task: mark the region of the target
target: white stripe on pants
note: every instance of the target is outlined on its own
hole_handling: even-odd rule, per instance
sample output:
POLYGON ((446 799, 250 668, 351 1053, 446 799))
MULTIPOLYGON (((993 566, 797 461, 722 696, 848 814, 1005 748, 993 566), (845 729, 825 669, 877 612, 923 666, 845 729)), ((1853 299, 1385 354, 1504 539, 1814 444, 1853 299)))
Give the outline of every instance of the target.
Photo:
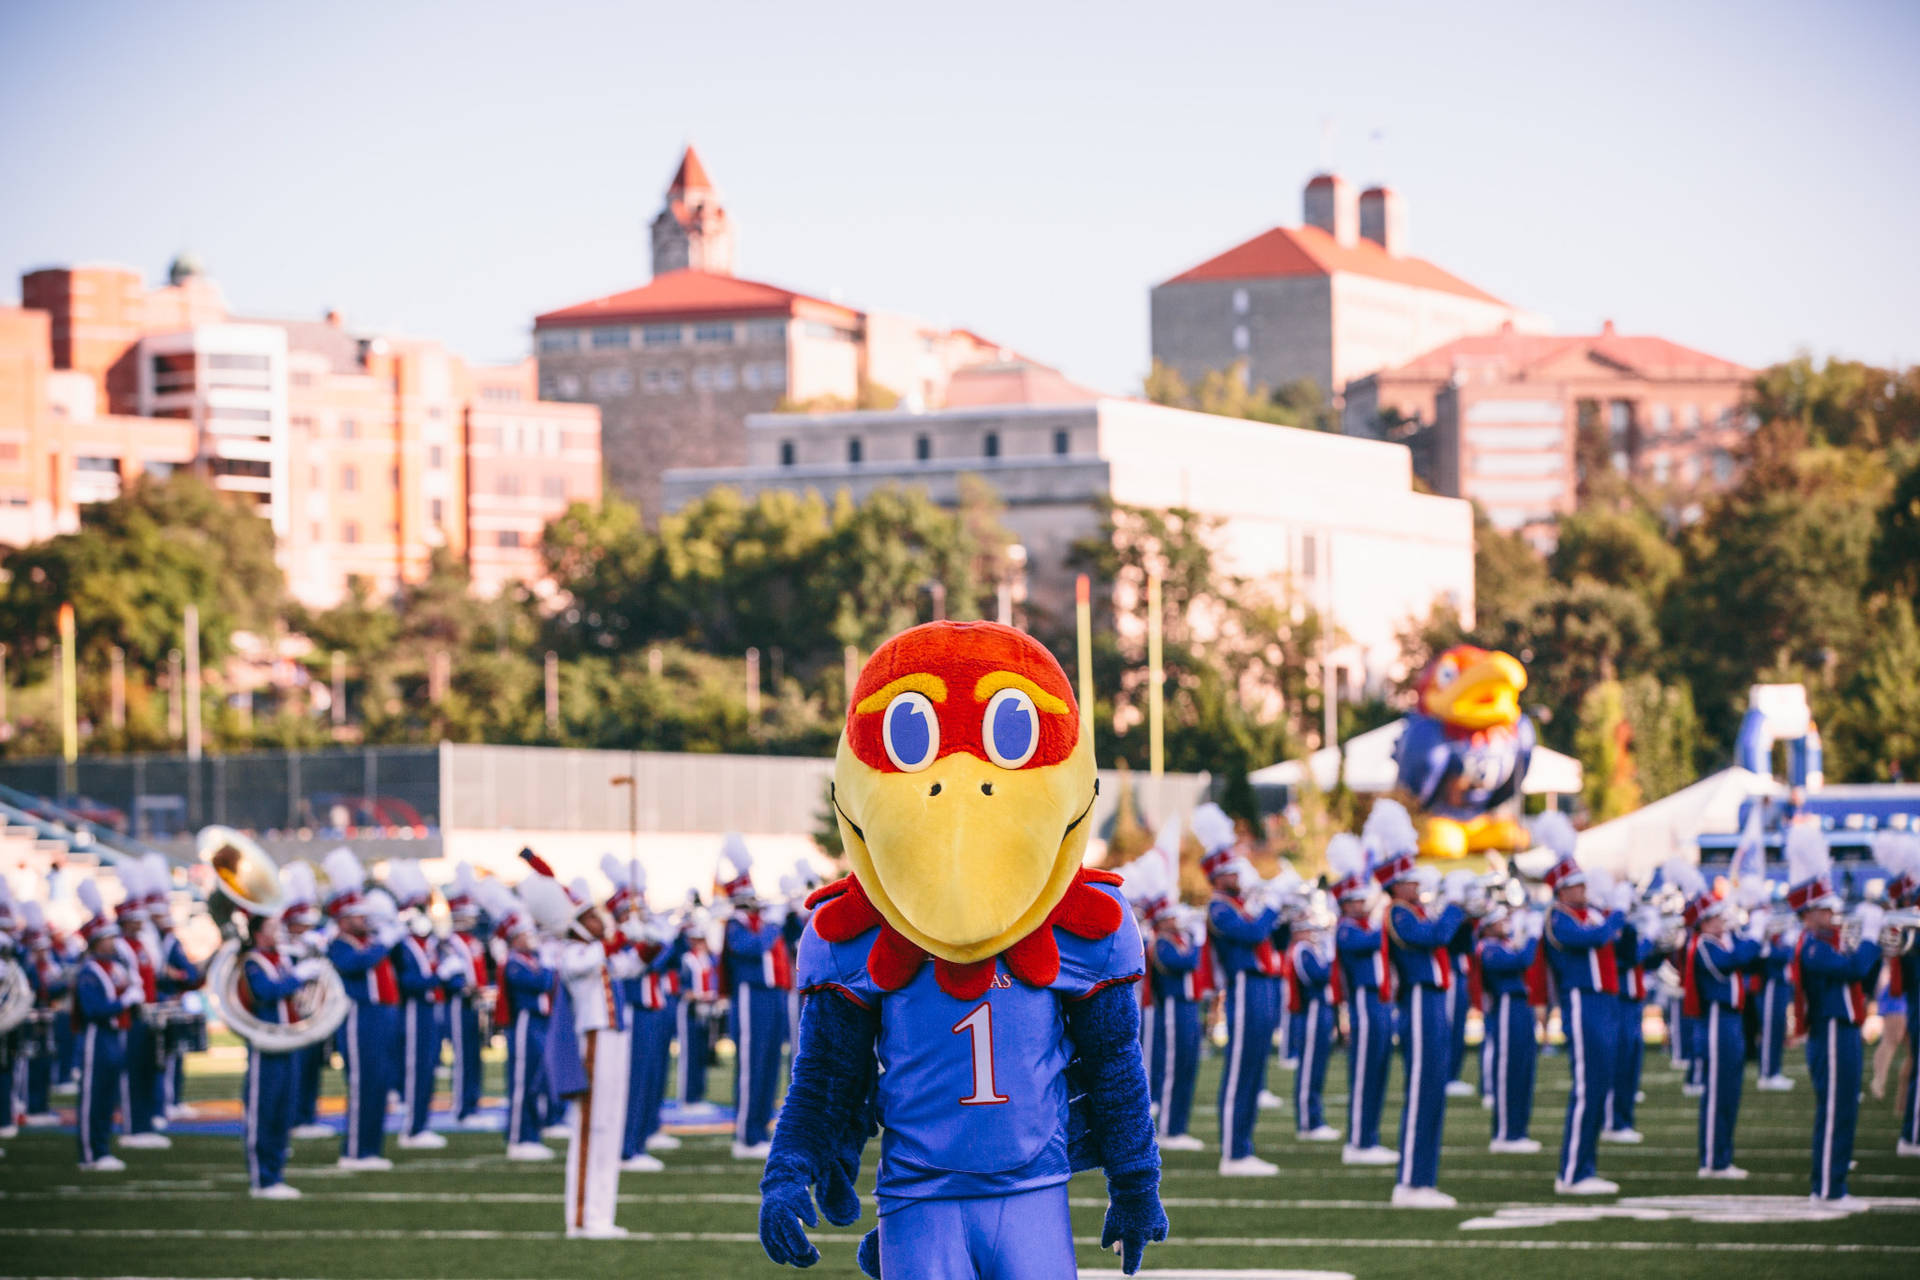
POLYGON ((739 983, 736 994, 736 1023, 739 1030, 739 1042, 736 1046, 737 1075, 735 1140, 745 1145, 752 1088, 752 1010, 749 1000, 748 984, 739 983))
POLYGON ((1176 1052, 1176 1025, 1174 999, 1169 997, 1163 1002, 1161 1020, 1164 1043, 1163 1050, 1163 1082, 1159 1104, 1158 1130, 1161 1136, 1169 1136, 1171 1102, 1175 1094, 1176 1052))
POLYGON ((1411 1186, 1413 1155, 1417 1142, 1421 1077, 1424 1063, 1422 987, 1416 983, 1412 988, 1410 1003, 1413 1038, 1410 1059, 1405 1135, 1403 1139, 1399 1183, 1411 1186))
POLYGON ((1562 1181, 1572 1183, 1577 1169, 1586 1105, 1586 1057, 1581 989, 1575 987, 1569 992, 1572 1026, 1568 1029, 1573 1050, 1572 1078, 1574 1107, 1568 1128, 1563 1157, 1562 1181))
POLYGON ((1232 1149, 1235 1135, 1241 1063, 1245 1050, 1246 1009, 1246 974, 1244 970, 1235 974, 1234 991, 1235 1011, 1230 1031, 1230 1044, 1232 1051, 1228 1068, 1226 1092, 1222 1113, 1222 1160, 1234 1158, 1232 1149))

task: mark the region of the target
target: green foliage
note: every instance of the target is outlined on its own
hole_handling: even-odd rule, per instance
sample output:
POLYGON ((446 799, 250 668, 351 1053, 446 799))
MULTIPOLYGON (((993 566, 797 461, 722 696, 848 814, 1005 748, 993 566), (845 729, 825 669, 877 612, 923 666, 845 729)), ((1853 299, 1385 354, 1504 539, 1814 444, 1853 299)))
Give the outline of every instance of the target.
POLYGON ((1885 602, 1872 618, 1867 649, 1842 682, 1825 723, 1829 770, 1836 776, 1881 781, 1920 779, 1920 625, 1916 625, 1915 606, 1910 600, 1896 599, 1885 602))
POLYGON ((1640 791, 1635 779, 1632 752, 1632 730, 1626 716, 1625 697, 1619 681, 1609 679, 1592 686, 1581 700, 1575 738, 1576 751, 1583 765, 1583 800, 1591 820, 1602 822, 1632 811, 1640 804, 1640 791))
POLYGON ((1156 360, 1142 387, 1147 399, 1155 403, 1217 415, 1323 431, 1338 431, 1338 421, 1325 393, 1312 378, 1296 380, 1275 388, 1249 381, 1247 361, 1240 360, 1228 369, 1207 371, 1198 387, 1193 389, 1178 371, 1156 360))
POLYGON ((1621 682, 1623 715, 1630 731, 1634 779, 1642 802, 1652 802, 1692 784, 1699 776, 1699 724, 1688 685, 1664 685, 1652 673, 1642 672, 1621 682))
POLYGON ((1920 364, 1901 370, 1881 369, 1858 362, 1830 358, 1820 368, 1805 354, 1760 372, 1755 381, 1752 408, 1762 422, 1795 425, 1809 442, 1874 450, 1898 442, 1920 441, 1920 364))
POLYGON ((1869 589, 1888 593, 1896 598, 1911 601, 1920 600, 1920 448, 1910 448, 1890 455, 1890 462, 1905 457, 1904 469, 1880 515, 1868 561, 1869 589))

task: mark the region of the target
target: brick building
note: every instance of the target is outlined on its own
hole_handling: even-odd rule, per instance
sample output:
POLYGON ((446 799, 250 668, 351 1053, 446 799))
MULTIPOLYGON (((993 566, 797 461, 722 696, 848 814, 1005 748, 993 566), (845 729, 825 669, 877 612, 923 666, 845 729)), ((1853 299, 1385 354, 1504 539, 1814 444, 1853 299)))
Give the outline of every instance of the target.
POLYGON ((1579 336, 1530 335, 1509 330, 1457 340, 1349 385, 1345 418, 1350 433, 1380 437, 1385 423, 1426 437, 1416 451, 1425 478, 1437 492, 1480 501, 1496 525, 1550 545, 1553 519, 1575 506, 1585 467, 1604 466, 1671 493, 1678 511, 1695 491, 1723 487, 1733 479, 1738 446, 1754 425, 1746 405, 1755 371, 1661 338, 1618 334, 1610 321, 1599 334, 1579 336))
POLYGON ((1462 335, 1493 331, 1508 323, 1526 331, 1542 328, 1541 322, 1406 250, 1406 209, 1398 192, 1377 186, 1355 196, 1350 185, 1336 174, 1314 176, 1303 192, 1303 226, 1273 228, 1157 285, 1150 293, 1152 355, 1191 381, 1244 362, 1248 380, 1274 387, 1309 379, 1336 403, 1346 383, 1462 335))
POLYGON ((651 227, 653 279, 640 287, 541 314, 534 320, 540 394, 547 400, 591 403, 600 407, 608 481, 653 516, 660 509, 660 476, 667 468, 727 466, 745 462, 747 415, 792 407, 849 408, 876 394, 920 406, 939 405, 954 370, 1008 354, 969 330, 945 329, 903 314, 872 312, 735 275, 735 228, 697 152, 687 148, 651 227))
POLYGON ((181 259, 164 285, 149 291, 129 267, 74 267, 33 272, 23 279, 23 309, 0 309, 0 543, 18 545, 78 527, 80 506, 113 498, 135 475, 191 466, 219 489, 244 496, 272 523, 291 592, 308 605, 324 606, 339 600, 355 575, 382 594, 423 575, 438 548, 466 561, 480 590, 539 580, 538 531, 571 501, 596 502, 600 496, 599 417, 592 405, 541 403, 531 359, 505 368, 473 367, 434 342, 352 333, 337 313, 314 322, 233 317, 218 288, 190 259, 181 259))

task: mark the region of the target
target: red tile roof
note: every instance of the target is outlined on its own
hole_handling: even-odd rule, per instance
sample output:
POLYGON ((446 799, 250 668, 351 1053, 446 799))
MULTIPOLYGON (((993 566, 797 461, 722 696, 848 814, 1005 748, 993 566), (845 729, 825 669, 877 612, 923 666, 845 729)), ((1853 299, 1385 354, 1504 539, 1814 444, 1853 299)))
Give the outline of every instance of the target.
POLYGON ((1500 364, 1512 373, 1519 373, 1583 349, 1598 359, 1648 378, 1685 379, 1749 379, 1754 372, 1746 367, 1658 337, 1618 335, 1610 324, 1598 335, 1546 335, 1517 333, 1509 330, 1460 338, 1427 352, 1400 366, 1383 372, 1388 377, 1447 378, 1462 364, 1500 364))
POLYGON ((831 321, 857 325, 861 315, 851 308, 761 282, 687 269, 665 273, 638 288, 541 314, 535 320, 536 328, 655 319, 768 316, 791 316, 802 312, 831 321))
POLYGON ((1304 276, 1330 276, 1336 272, 1356 274, 1463 296, 1498 305, 1507 304, 1423 259, 1391 255, 1374 242, 1362 239, 1344 247, 1329 233, 1317 227, 1275 227, 1168 280, 1167 284, 1254 278, 1304 276))
POLYGON ((688 144, 679 167, 669 187, 669 196, 691 188, 712 190, 713 186, 693 146, 688 144))
POLYGON ((943 407, 955 408, 1005 404, 1067 404, 1092 403, 1102 398, 1100 393, 1073 383, 1054 368, 1026 361, 1009 361, 967 366, 955 371, 948 382, 943 407))

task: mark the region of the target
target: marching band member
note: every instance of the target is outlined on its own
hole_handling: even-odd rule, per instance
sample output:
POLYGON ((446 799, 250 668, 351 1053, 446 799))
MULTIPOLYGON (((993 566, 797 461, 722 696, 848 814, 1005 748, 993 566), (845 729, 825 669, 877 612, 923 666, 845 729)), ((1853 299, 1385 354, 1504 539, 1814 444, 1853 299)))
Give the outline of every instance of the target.
POLYGON ((504 1023, 507 1043, 506 1156, 511 1161, 537 1162, 553 1160, 555 1153, 540 1141, 546 1121, 548 1092, 544 1075, 544 1059, 557 975, 542 959, 537 931, 523 903, 498 880, 484 880, 475 887, 493 925, 495 941, 506 949, 498 965, 496 1020, 504 1023))
POLYGON ((1635 995, 1635 980, 1644 959, 1651 954, 1651 942, 1643 947, 1632 917, 1632 884, 1616 884, 1610 872, 1597 868, 1587 872, 1586 899, 1594 909, 1619 914, 1625 922, 1612 944, 1617 989, 1612 1043, 1615 1051, 1608 1085, 1601 1102, 1600 1142, 1637 1146, 1645 1137, 1634 1125, 1643 1036, 1640 1021, 1642 1007, 1635 995))
POLYGON ((645 872, 635 861, 623 862, 606 853, 600 866, 614 888, 603 909, 616 928, 621 947, 633 952, 640 970, 621 985, 631 1029, 627 1096, 620 1168, 626 1172, 662 1172, 665 1164, 646 1151, 646 1141, 658 1127, 673 1027, 671 975, 677 959, 651 931, 645 907, 645 872))
POLYGON ((1759 1075, 1756 1086, 1760 1091, 1789 1092, 1795 1087, 1795 1081, 1784 1072, 1785 1052, 1794 992, 1789 971, 1797 940, 1795 922, 1782 903, 1766 907, 1768 943, 1760 968, 1761 985, 1758 997, 1760 1006, 1759 1075))
POLYGON ((736 1115, 732 1157, 764 1160, 770 1148, 770 1131, 778 1086, 786 997, 793 985, 792 955, 786 945, 779 922, 763 909, 753 890, 750 854, 740 836, 729 832, 724 838, 720 859, 731 870, 720 891, 732 901, 734 911, 725 928, 722 961, 732 1003, 732 1032, 736 1050, 736 1115))
POLYGON ((97 883, 87 880, 79 883, 77 893, 89 916, 79 932, 86 948, 75 975, 72 1017, 80 1059, 76 1125, 80 1170, 90 1172, 119 1172, 127 1166, 111 1153, 114 1111, 121 1094, 121 1075, 125 1066, 128 1030, 135 1012, 146 1000, 138 974, 127 968, 120 942, 120 926, 107 914, 97 883))
MULTIPOLYGON (((1880 940, 1882 949, 1890 961, 1889 991, 1909 1001, 1906 1029, 1908 1064, 1896 1153, 1899 1157, 1920 1157, 1920 1004, 1920 947, 1910 935, 1891 931, 1880 940)), ((1887 833, 1878 839, 1877 859, 1890 873, 1886 892, 1893 907, 1910 912, 1920 908, 1920 837, 1910 833, 1887 833)))
MULTIPOLYGON (((782 933, 790 956, 797 956, 799 943, 812 912, 806 901, 824 882, 810 860, 804 856, 796 859, 791 875, 782 877, 780 882, 786 906, 782 924, 782 933)), ((800 1015, 803 996, 796 984, 788 991, 785 1036, 789 1049, 797 1042, 800 1015)))
MULTIPOLYGON (((1474 920, 1463 918, 1460 927, 1446 945, 1447 959, 1452 971, 1446 997, 1449 1032, 1449 1046, 1447 1095, 1451 1098, 1475 1097, 1478 1091, 1462 1077, 1468 1056, 1467 1036, 1473 989, 1472 962, 1474 947, 1474 920)), ((1464 905, 1466 892, 1479 879, 1472 871, 1457 870, 1444 873, 1442 884, 1442 897, 1447 902, 1464 905)))
POLYGON ((1382 999, 1381 988, 1387 980, 1381 933, 1370 921, 1372 884, 1366 847, 1359 838, 1344 832, 1331 837, 1326 850, 1331 891, 1341 910, 1335 933, 1336 956, 1348 1013, 1349 1108, 1342 1163, 1348 1165, 1398 1165, 1399 1152, 1379 1145, 1379 1130, 1393 1043, 1392 1008, 1382 999))
POLYGON ((1536 820, 1535 838, 1557 856, 1542 878, 1555 897, 1544 927, 1547 961, 1560 998, 1563 1028, 1567 1037, 1572 1079, 1555 1192, 1564 1195, 1601 1195, 1617 1193, 1618 1185, 1597 1176, 1597 1152, 1606 1096, 1612 1085, 1618 1053, 1619 985, 1615 943, 1626 923, 1619 912, 1604 913, 1588 904, 1587 875, 1575 858, 1575 835, 1570 822, 1556 811, 1549 811, 1536 820))
POLYGON ((390 863, 386 882, 407 927, 394 952, 395 973, 402 997, 402 1050, 400 1082, 405 1123, 398 1144, 401 1149, 443 1149, 447 1139, 429 1128, 435 1077, 440 1058, 440 1013, 452 990, 463 989, 467 980, 459 957, 443 955, 433 934, 433 923, 428 913, 432 890, 417 863, 400 861, 390 863))
POLYGON ((126 1149, 169 1149, 172 1142, 159 1130, 165 1126, 159 1053, 153 1011, 159 997, 158 984, 161 961, 158 935, 148 921, 145 869, 135 860, 118 862, 113 869, 124 895, 116 909, 122 962, 138 979, 143 991, 142 1007, 132 1017, 126 1036, 126 1054, 121 1076, 121 1122, 126 1128, 120 1144, 126 1149))
MULTIPOLYGON (((298 1053, 265 1051, 249 1042, 244 1090, 245 1142, 251 1197, 265 1199, 299 1199, 301 1193, 283 1180, 299 1078, 298 1053)), ((290 1001, 303 985, 319 976, 324 966, 316 959, 291 960, 280 953, 282 926, 279 916, 255 917, 244 956, 239 996, 253 1015, 270 1024, 295 1021, 290 1001)))
POLYGON ((1748 1171, 1733 1164, 1733 1137, 1740 1105, 1747 1045, 1743 1017, 1746 972, 1758 965, 1763 949, 1757 941, 1730 936, 1731 902, 1711 892, 1698 868, 1682 858, 1667 865, 1666 878, 1686 895, 1684 916, 1689 935, 1677 963, 1682 978, 1686 1016, 1704 1019, 1705 1029, 1701 1043, 1705 1065, 1705 1090, 1700 1103, 1698 1177, 1705 1179, 1744 1180, 1748 1171))
POLYGON ((326 909, 338 929, 326 952, 353 1002, 341 1031, 346 1111, 339 1168, 354 1170, 386 1170, 393 1164, 382 1154, 387 1097, 398 1081, 397 1051, 401 1033, 400 993, 392 955, 403 929, 397 922, 376 922, 373 914, 381 908, 365 885, 364 871, 352 851, 341 847, 328 854, 322 864, 330 886, 326 909))
MULTIPOLYGON (((10 1063, 5 1054, 0 1054, 0 1062, 8 1062, 0 1079, 0 1140, 17 1136, 19 1124, 26 1111, 26 1080, 28 1059, 23 1047, 16 1042, 3 1047, 13 1050, 10 1063)), ((0 873, 0 962, 18 960, 37 1005, 39 985, 37 973, 26 960, 21 921, 4 875, 0 873)))
POLYGON ((1221 1140, 1220 1174, 1228 1176, 1274 1176, 1278 1167, 1254 1154, 1253 1135, 1279 1015, 1279 985, 1284 959, 1271 940, 1281 918, 1277 903, 1245 901, 1235 851, 1237 837, 1232 822, 1218 806, 1207 802, 1194 810, 1189 823, 1203 850, 1201 865, 1214 890, 1206 915, 1217 969, 1223 984, 1228 1035, 1218 1105, 1221 1140))
POLYGON ((1417 835, 1403 807, 1390 799, 1377 800, 1364 829, 1378 855, 1373 878, 1391 895, 1381 941, 1385 968, 1382 996, 1397 998, 1402 1045, 1407 1063, 1406 1105, 1403 1109, 1398 1174, 1391 1201, 1395 1207, 1452 1209, 1458 1201, 1436 1188, 1445 1113, 1449 1032, 1445 995, 1454 975, 1445 949, 1466 917, 1458 904, 1446 904, 1437 916, 1429 916, 1422 902, 1421 873, 1432 869, 1416 867, 1417 835))
MULTIPOLYGON (((280 916, 280 951, 289 960, 295 962, 324 955, 329 941, 319 903, 317 883, 311 865, 297 861, 282 869, 283 906, 280 916)), ((295 1140, 325 1139, 333 1136, 332 1128, 318 1120, 318 1102, 322 1073, 332 1053, 331 1037, 296 1051, 292 1114, 289 1136, 295 1140)))
MULTIPOLYGON (((40 902, 29 900, 19 905, 24 949, 22 964, 32 978, 35 991, 35 1008, 43 1015, 49 1014, 70 994, 74 973, 72 967, 61 961, 54 933, 46 922, 40 902)), ((31 1127, 58 1124, 58 1117, 51 1111, 51 1090, 58 1053, 33 1055, 25 1061, 25 1123, 31 1127)), ((56 1033, 64 1022, 70 1029, 71 1019, 55 1019, 56 1033)))
POLYGON ((1882 957, 1876 937, 1850 947, 1839 926, 1838 913, 1843 904, 1832 888, 1830 855, 1817 821, 1801 821, 1788 828, 1785 844, 1789 875, 1789 904, 1800 915, 1802 931, 1792 964, 1801 1024, 1807 1028, 1806 1052, 1815 1094, 1811 1182, 1812 1200, 1850 1210, 1866 1207, 1847 1193, 1862 1074, 1861 1024, 1866 1017, 1866 994, 1882 957))
MULTIPOLYGON (((204 970, 190 960, 174 927, 170 900, 171 870, 164 856, 156 853, 143 857, 145 914, 158 940, 156 993, 161 1001, 172 1001, 203 984, 204 970)), ((166 1120, 193 1119, 198 1113, 185 1102, 185 1050, 170 1046, 160 1077, 159 1118, 166 1120)))
POLYGON ((1308 913, 1293 928, 1288 957, 1287 997, 1290 1009, 1301 1013, 1303 1030, 1294 1085, 1296 1136, 1305 1142, 1339 1142, 1342 1133, 1325 1122, 1323 1092, 1327 1066, 1333 1054, 1336 1017, 1336 975, 1330 933, 1321 919, 1308 913))
POLYGON ((708 941, 709 918, 694 898, 694 907, 684 916, 681 933, 684 945, 679 966, 676 1034, 679 1045, 677 1096, 683 1110, 712 1112, 715 1108, 706 1100, 708 1060, 710 1050, 708 1030, 714 1007, 723 998, 719 967, 708 941))
POLYGON ((1161 1150, 1199 1151, 1205 1144, 1189 1132, 1200 1055, 1204 1004, 1214 985, 1212 955, 1199 920, 1181 918, 1185 909, 1174 904, 1173 870, 1178 864, 1181 823, 1177 815, 1164 823, 1151 851, 1125 868, 1134 871, 1137 909, 1144 923, 1153 1013, 1153 1032, 1146 1049, 1152 1095, 1157 1104, 1156 1138, 1161 1150))
POLYGON ((457 962, 463 978, 448 987, 447 1030, 452 1056, 451 1073, 455 1124, 464 1129, 491 1129, 491 1122, 480 1113, 483 1053, 491 1038, 491 1027, 482 1024, 482 993, 496 985, 492 961, 487 949, 476 933, 479 921, 479 902, 476 893, 477 882, 470 864, 464 861, 457 863, 444 894, 451 928, 442 951, 448 963, 457 962))
POLYGON ((632 953, 621 949, 591 898, 575 899, 537 856, 526 850, 520 855, 535 872, 520 883, 519 891, 539 927, 562 940, 559 968, 561 980, 548 1037, 547 1064, 552 1092, 570 1100, 571 1133, 566 1168, 564 1218, 568 1237, 607 1239, 624 1237, 628 1232, 614 1223, 624 1129, 630 1045, 626 1028, 625 1005, 615 985, 638 972, 632 953))
POLYGON ((1477 952, 1486 1003, 1485 1032, 1489 1048, 1486 1059, 1493 1100, 1492 1134, 1488 1149, 1493 1154, 1536 1154, 1542 1145, 1529 1135, 1537 1058, 1534 1017, 1529 1002, 1526 975, 1535 962, 1539 942, 1533 931, 1534 913, 1514 914, 1503 904, 1495 904, 1479 922, 1477 952))

